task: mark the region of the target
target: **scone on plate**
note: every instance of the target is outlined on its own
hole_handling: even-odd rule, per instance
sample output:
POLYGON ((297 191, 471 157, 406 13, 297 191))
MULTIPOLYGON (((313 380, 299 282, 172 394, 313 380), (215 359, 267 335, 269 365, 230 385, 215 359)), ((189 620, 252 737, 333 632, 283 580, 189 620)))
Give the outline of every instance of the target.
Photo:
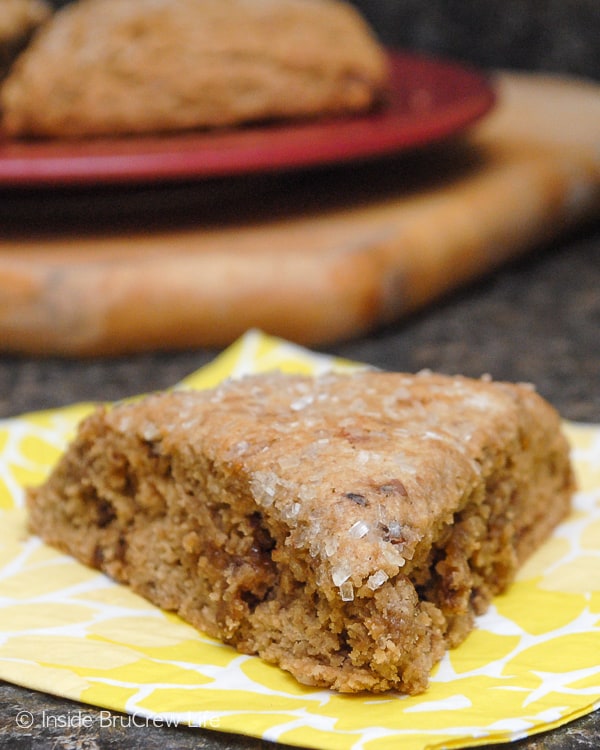
POLYGON ((507 587, 524 559, 542 543, 568 511, 574 484, 568 449, 556 411, 529 387, 431 374, 410 375, 372 372, 311 377, 270 374, 232 380, 211 391, 163 393, 95 412, 87 420, 46 483, 28 494, 30 528, 49 543, 102 570, 164 608, 178 612, 186 621, 246 653, 257 654, 291 672, 300 682, 347 692, 398 690, 416 694, 427 687, 430 670, 447 648, 458 645, 474 627, 475 615, 485 612, 493 596, 507 587))
POLYGON ((369 108, 380 95, 387 77, 386 56, 365 21, 352 6, 340 0, 80 0, 56 13, 44 31, 21 57, 0 93, 5 129, 9 134, 67 137, 159 132, 228 126, 280 118, 299 118, 360 111, 369 108))
POLYGON ((5 75, 13 60, 21 49, 25 46, 36 29, 51 16, 51 7, 43 0, 1 0, 0 5, 0 79, 5 75))

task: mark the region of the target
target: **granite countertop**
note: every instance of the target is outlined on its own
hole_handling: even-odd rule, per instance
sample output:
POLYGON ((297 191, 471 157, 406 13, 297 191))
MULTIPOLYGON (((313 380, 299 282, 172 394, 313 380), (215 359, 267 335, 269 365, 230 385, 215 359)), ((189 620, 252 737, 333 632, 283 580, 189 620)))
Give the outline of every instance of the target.
MULTIPOLYGON (((600 423, 600 226, 595 224, 477 282, 411 318, 364 338, 328 347, 329 352, 387 368, 412 371, 425 368, 477 376, 487 372, 500 379, 532 382, 570 420, 600 423)), ((0 418, 83 400, 110 400, 169 385, 211 360, 216 351, 198 350, 175 353, 155 353, 111 359, 81 360, 0 356, 0 418)), ((97 710, 0 682, 0 747, 12 750, 54 748, 85 750, 96 748, 188 748, 265 750, 271 743, 199 730, 131 726, 128 717, 116 716, 109 727, 99 725, 97 710), (67 729, 37 726, 30 730, 17 727, 16 716, 24 707, 35 716, 83 709, 93 718, 91 728, 67 729)), ((515 748, 564 750, 600 747, 600 711, 550 733, 514 743, 515 748)))

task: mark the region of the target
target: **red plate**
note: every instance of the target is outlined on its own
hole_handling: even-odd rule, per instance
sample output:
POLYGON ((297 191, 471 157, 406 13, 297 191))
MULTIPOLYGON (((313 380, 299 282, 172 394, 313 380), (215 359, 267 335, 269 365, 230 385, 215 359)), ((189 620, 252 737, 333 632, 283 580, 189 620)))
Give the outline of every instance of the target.
POLYGON ((494 93, 487 78, 480 73, 457 64, 406 53, 390 53, 391 85, 385 105, 368 115, 306 122, 262 125, 227 131, 197 132, 164 136, 141 136, 84 140, 56 140, 22 141, 0 138, 0 186, 30 187, 50 185, 85 185, 103 183, 124 183, 205 178, 292 169, 380 156, 422 146, 453 135, 482 117, 493 105, 494 93))

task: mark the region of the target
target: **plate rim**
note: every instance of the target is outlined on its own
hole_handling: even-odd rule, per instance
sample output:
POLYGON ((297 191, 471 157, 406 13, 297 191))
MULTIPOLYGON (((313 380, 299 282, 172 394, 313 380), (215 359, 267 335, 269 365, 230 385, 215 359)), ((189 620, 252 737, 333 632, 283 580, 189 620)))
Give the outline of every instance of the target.
POLYGON ((425 74, 446 76, 467 90, 468 96, 461 100, 451 98, 449 106, 430 110, 417 106, 410 117, 406 110, 396 113, 389 104, 365 114, 292 122, 253 125, 221 131, 197 131, 160 135, 155 134, 74 140, 70 139, 16 140, 0 136, 0 188, 26 188, 165 183, 297 170, 375 158, 421 148, 460 133, 488 113, 496 103, 496 93, 489 73, 465 63, 408 50, 387 49, 391 73, 389 95, 397 98, 400 94, 396 79, 406 65, 420 68, 425 74), (127 145, 136 146, 135 153, 127 152, 127 145), (358 142, 361 137, 368 136, 368 144, 358 142))

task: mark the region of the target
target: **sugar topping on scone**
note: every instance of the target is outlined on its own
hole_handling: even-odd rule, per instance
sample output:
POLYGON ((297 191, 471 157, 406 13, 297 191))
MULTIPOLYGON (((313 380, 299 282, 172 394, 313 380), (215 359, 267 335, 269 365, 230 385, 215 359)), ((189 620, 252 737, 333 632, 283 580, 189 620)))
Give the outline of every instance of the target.
POLYGON ((46 484, 29 495, 31 527, 48 541, 128 584, 160 606, 176 610, 191 623, 247 653, 256 653, 288 670, 303 682, 344 691, 399 689, 413 694, 426 688, 430 670, 446 649, 460 643, 473 627, 475 615, 484 612, 494 594, 507 588, 522 561, 543 541, 568 510, 573 487, 568 447, 556 412, 531 387, 425 373, 413 375, 369 371, 311 377, 269 374, 228 381, 210 392, 167 392, 98 412, 83 423, 78 435, 46 484))

